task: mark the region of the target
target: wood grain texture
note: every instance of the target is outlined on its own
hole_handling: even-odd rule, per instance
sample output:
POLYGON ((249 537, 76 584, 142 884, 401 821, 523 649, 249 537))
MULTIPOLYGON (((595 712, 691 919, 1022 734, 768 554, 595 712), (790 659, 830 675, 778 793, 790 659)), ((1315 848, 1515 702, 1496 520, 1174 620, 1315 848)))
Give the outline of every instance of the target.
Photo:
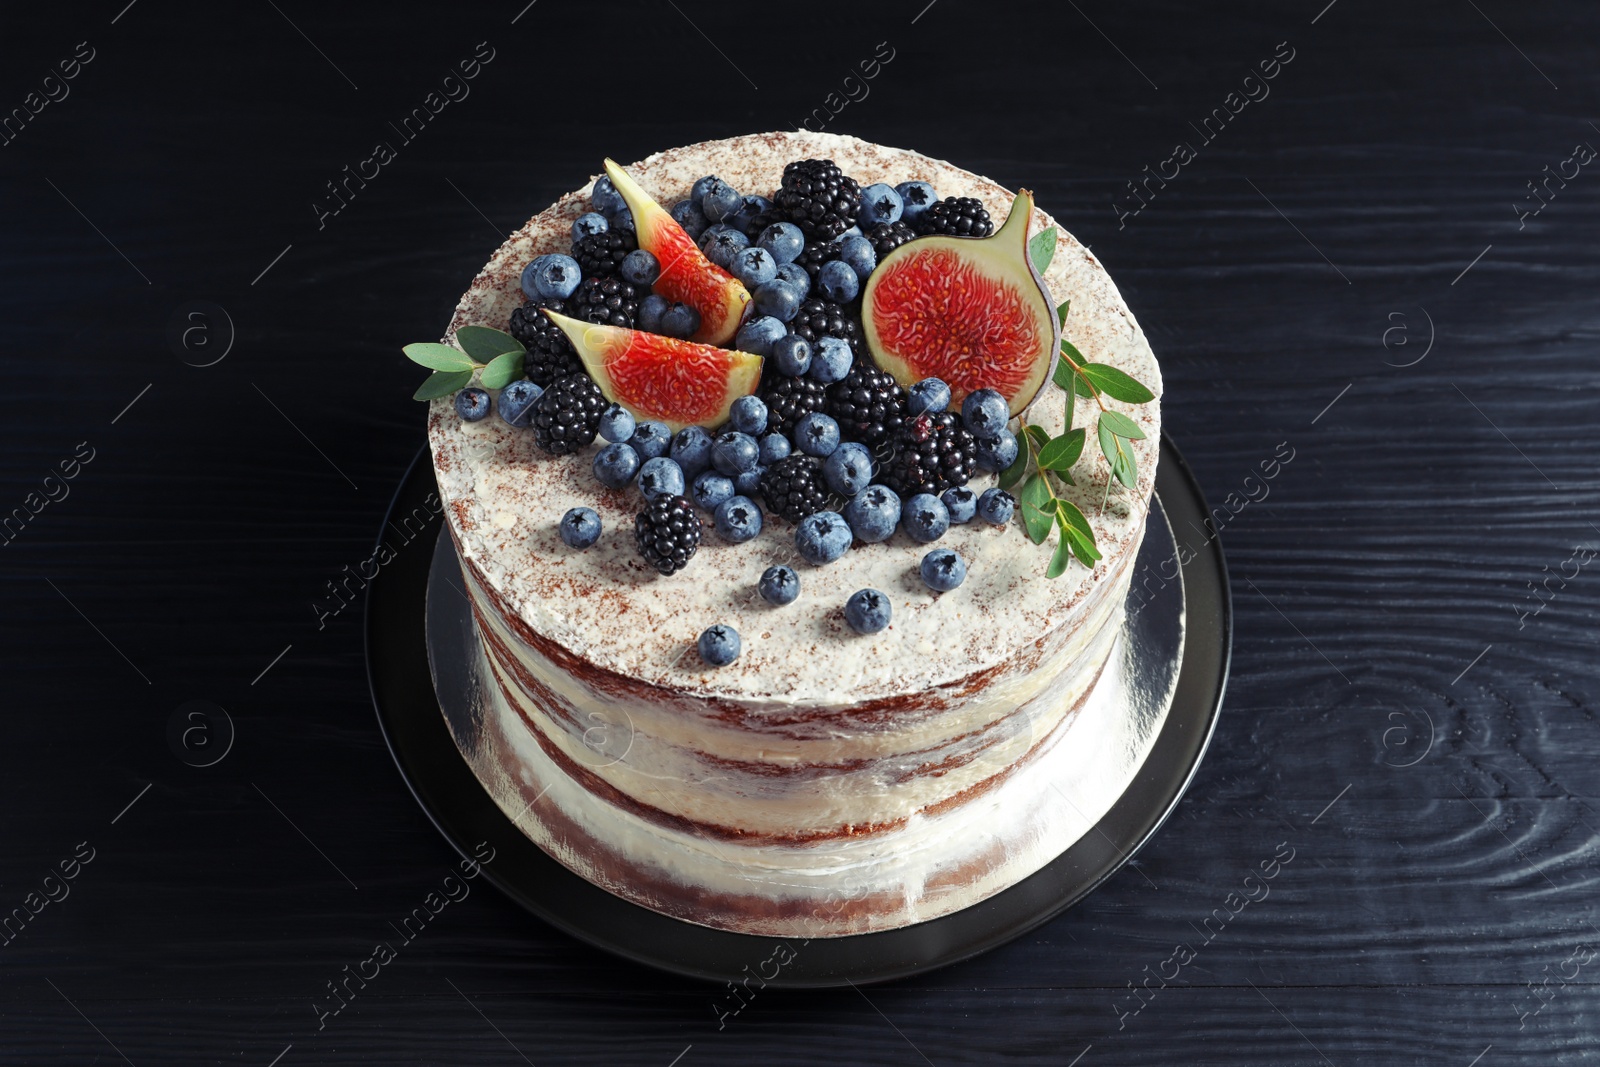
POLYGON ((1599 137, 1591 8, 1581 5, 1305 3, 1013 5, 1021 36, 967 4, 805 5, 806 18, 727 3, 512 4, 410 9, 364 4, 188 11, 155 4, 14 14, 0 43, 2 114, 86 38, 97 56, 0 154, 0 302, 10 337, 0 513, 19 505, 83 441, 96 451, 70 488, 0 549, 8 670, 0 767, 0 914, 87 840, 96 857, 0 954, 0 1063, 268 1063, 809 1064, 1566 1064, 1592 1061, 1600 1041, 1595 900, 1600 789, 1595 642, 1600 576, 1592 567, 1532 592, 1579 549, 1600 547, 1600 396, 1594 372, 1600 178, 1586 166, 1521 226, 1529 182, 1599 137), (1221 513, 1237 608, 1234 677, 1215 741, 1186 801, 1135 862, 1072 912, 1003 950, 922 978, 857 992, 761 995, 718 1030, 714 989, 664 977, 578 946, 483 887, 450 906, 322 1031, 313 1005, 438 882, 453 859, 395 772, 368 704, 357 606, 319 622, 314 603, 370 550, 392 490, 423 439, 401 343, 437 335, 457 297, 502 235, 613 157, 799 121, 883 41, 896 56, 829 127, 943 157, 1036 196, 1107 264, 1163 360, 1166 423, 1221 513), (496 52, 470 87, 320 229, 312 203, 483 40, 496 52), (227 758, 197 770, 168 750, 168 718, 191 698, 222 704, 238 730, 227 758), (168 325, 191 300, 222 304, 237 330, 226 359, 187 367, 168 325), (1208 144, 1191 129, 1286 40, 1295 58, 1208 144), (1190 140, 1197 156, 1131 218, 1126 183, 1190 140), (1234 911, 1244 879, 1284 843, 1295 851, 1264 897, 1234 911), (1130 992, 1182 945, 1194 958, 1134 1016, 1130 992), (1294 451, 1262 491, 1261 463, 1294 451), (785 67, 770 52, 782 39, 803 59, 785 67))

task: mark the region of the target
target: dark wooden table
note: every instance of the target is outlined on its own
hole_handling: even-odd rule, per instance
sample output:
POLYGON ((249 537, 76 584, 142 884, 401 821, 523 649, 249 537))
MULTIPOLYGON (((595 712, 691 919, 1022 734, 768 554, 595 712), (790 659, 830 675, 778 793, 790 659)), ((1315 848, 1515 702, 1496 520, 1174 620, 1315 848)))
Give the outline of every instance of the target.
POLYGON ((6 16, 0 110, 38 106, 0 145, 7 395, 0 468, 6 664, 0 910, 39 908, 0 943, 0 1062, 24 1064, 939 1064, 1568 1064, 1597 1056, 1597 608, 1597 252, 1596 11, 1578 2, 1187 4, 657 3, 176 5, 111 0, 6 16), (396 774, 368 704, 358 605, 328 613, 329 587, 367 557, 391 493, 424 437, 401 344, 438 335, 457 296, 503 234, 614 156, 802 121, 834 95, 827 127, 945 157, 1037 196, 1108 264, 1164 362, 1166 425, 1221 508, 1238 612, 1233 681, 1212 751, 1176 815, 1135 861, 1081 906, 1007 949, 919 979, 858 991, 761 995, 719 1032, 712 989, 620 963, 557 934, 479 883, 319 1029, 328 990, 439 883, 454 859, 396 774), (395 156, 339 205, 327 191, 380 143, 395 156), (457 96, 404 138, 394 128, 433 92, 457 96), (882 42, 894 55, 869 83, 844 81, 882 42), (1245 876, 1283 857, 1263 896, 1245 876), (444 81, 477 55, 473 80, 444 81))

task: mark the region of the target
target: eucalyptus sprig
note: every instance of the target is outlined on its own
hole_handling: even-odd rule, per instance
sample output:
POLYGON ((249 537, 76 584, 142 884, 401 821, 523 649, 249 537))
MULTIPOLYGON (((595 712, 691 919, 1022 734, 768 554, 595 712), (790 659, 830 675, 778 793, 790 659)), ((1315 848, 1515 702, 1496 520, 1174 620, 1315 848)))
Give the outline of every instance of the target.
MULTIPOLYGON (((1091 362, 1069 341, 1061 339, 1061 357, 1052 380, 1065 391, 1064 433, 1053 437, 1041 426, 1027 423, 1019 434, 1018 459, 1000 475, 1000 487, 1009 490, 1020 483, 1019 504, 1024 528, 1034 544, 1043 544, 1054 526, 1060 535, 1046 575, 1053 580, 1065 572, 1074 557, 1090 569, 1101 557, 1092 525, 1079 507, 1063 496, 1058 484, 1077 485, 1071 471, 1083 454, 1088 428, 1073 428, 1076 398, 1093 399, 1097 404, 1096 439, 1111 471, 1105 488, 1108 497, 1113 479, 1131 490, 1137 483, 1137 459, 1130 442, 1146 436, 1133 419, 1106 406, 1104 397, 1138 405, 1154 399, 1153 392, 1128 374, 1110 365, 1091 362)), ((1054 226, 1034 236, 1029 243, 1029 258, 1041 276, 1053 258, 1058 236, 1054 226)), ((1064 326, 1070 309, 1070 299, 1057 308, 1058 321, 1064 326)))
POLYGON ((481 385, 488 389, 499 389, 523 376, 526 347, 510 334, 486 326, 462 326, 456 333, 457 347, 441 343, 415 343, 404 346, 403 352, 412 361, 433 371, 414 394, 415 400, 430 400, 452 394, 468 384, 474 371, 481 371, 481 385))

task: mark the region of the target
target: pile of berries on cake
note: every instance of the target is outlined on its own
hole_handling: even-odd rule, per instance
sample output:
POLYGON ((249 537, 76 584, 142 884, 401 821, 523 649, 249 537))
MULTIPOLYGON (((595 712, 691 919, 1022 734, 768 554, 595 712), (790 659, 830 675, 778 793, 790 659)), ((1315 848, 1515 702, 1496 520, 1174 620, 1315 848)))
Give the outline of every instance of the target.
MULTIPOLYGON (((1009 218, 1000 235, 981 201, 942 197, 924 180, 862 187, 830 160, 791 161, 771 197, 738 191, 717 176, 705 176, 665 211, 614 164, 594 184, 587 210, 573 221, 570 252, 538 255, 521 274, 525 303, 511 314, 507 331, 526 349, 522 379, 505 384, 493 406, 508 424, 530 429, 537 448, 556 457, 576 453, 603 438, 591 466, 600 485, 641 495, 633 532, 637 551, 652 568, 669 576, 692 562, 708 524, 727 542, 748 542, 779 521, 791 529, 798 556, 818 567, 839 559, 852 545, 884 542, 899 530, 920 543, 934 543, 955 523, 1009 523, 1017 501, 1001 488, 969 485, 978 471, 1002 472, 1019 458, 1011 420, 1041 386, 1056 344, 1054 311, 1026 255, 1026 217, 1016 266, 996 250, 976 251, 1015 230, 1009 218), (908 321, 907 307, 950 305, 915 292, 938 259, 915 259, 916 249, 957 256, 970 246, 978 280, 1010 302, 989 322, 908 321), (962 348, 952 336, 970 328, 996 351, 962 348), (959 348, 966 361, 939 375, 935 371, 959 348), (1016 322, 1034 314, 1033 305, 1044 307, 1045 322, 1016 322), (924 333, 931 338, 927 354, 914 347, 924 333), (984 386, 985 358, 998 368, 984 386)), ((865 588, 845 603, 844 618, 858 632, 881 631, 891 620, 888 596, 865 588)), ((919 569, 928 587, 942 593, 961 585, 968 564, 950 549, 932 549, 919 569)), ((590 548, 602 534, 598 512, 579 506, 560 520, 560 536, 574 549, 590 548)), ((788 604, 799 595, 799 575, 780 565, 762 574, 757 587, 769 603, 788 604)), ((699 642, 707 663, 729 663, 738 653, 738 633, 716 625, 699 642)), ((471 386, 456 394, 456 410, 471 422, 492 409, 486 390, 471 386)), ((964 314, 973 318, 971 293, 963 290, 964 314)))

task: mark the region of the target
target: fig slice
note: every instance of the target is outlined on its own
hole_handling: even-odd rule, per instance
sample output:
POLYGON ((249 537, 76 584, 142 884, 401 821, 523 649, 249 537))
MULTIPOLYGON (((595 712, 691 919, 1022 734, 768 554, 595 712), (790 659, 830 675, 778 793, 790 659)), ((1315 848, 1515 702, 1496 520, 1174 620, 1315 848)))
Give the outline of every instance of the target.
POLYGON ((741 282, 709 260, 678 222, 639 186, 627 172, 608 157, 604 164, 606 173, 627 204, 633 216, 639 247, 653 253, 660 265, 660 274, 652 290, 669 300, 690 305, 701 315, 701 328, 689 339, 710 345, 725 345, 733 339, 751 295, 741 282))
POLYGON ((919 380, 935 376, 950 385, 953 407, 977 389, 992 388, 1006 398, 1012 415, 1020 415, 1050 379, 1060 343, 1059 324, 1052 298, 1028 256, 1028 232, 1033 206, 1032 194, 1024 189, 1016 195, 1004 224, 988 238, 968 238, 934 235, 911 240, 888 253, 869 277, 862 298, 862 318, 867 345, 877 364, 907 388, 919 380))
POLYGON ((544 313, 569 337, 588 372, 608 400, 621 405, 639 420, 664 422, 674 433, 690 424, 713 428, 727 422, 730 405, 739 397, 753 393, 759 382, 763 360, 759 355, 610 325, 596 325, 545 309, 544 313))

